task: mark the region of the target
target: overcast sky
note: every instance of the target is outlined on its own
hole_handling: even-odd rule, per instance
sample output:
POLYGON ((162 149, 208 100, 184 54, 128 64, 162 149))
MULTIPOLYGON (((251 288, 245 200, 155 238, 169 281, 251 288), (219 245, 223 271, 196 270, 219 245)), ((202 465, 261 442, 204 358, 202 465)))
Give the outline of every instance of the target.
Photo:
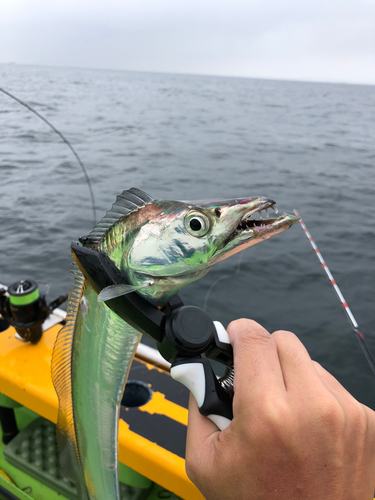
POLYGON ((264 78, 361 83, 375 84, 375 0, 63 0, 0 0, 0 62, 63 66, 237 76, 264 78))

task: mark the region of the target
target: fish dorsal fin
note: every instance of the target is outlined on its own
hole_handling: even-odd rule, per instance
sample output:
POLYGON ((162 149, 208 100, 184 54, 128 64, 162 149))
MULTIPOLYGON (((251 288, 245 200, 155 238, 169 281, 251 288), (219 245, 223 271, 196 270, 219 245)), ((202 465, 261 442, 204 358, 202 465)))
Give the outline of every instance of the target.
POLYGON ((79 499, 88 500, 87 492, 86 488, 78 450, 74 422, 72 396, 71 361, 71 357, 74 329, 77 315, 84 287, 84 278, 82 274, 78 269, 77 265, 73 263, 73 272, 75 283, 74 287, 69 293, 67 308, 66 324, 59 332, 55 342, 52 356, 51 369, 52 380, 59 400, 59 408, 57 426, 57 440, 59 451, 60 461, 64 475, 72 479, 77 487, 79 499))
POLYGON ((153 198, 146 193, 136 188, 132 187, 131 189, 123 191, 121 194, 116 197, 116 200, 112 207, 105 215, 97 225, 96 225, 88 236, 88 244, 93 247, 96 247, 110 229, 124 217, 136 211, 153 201, 153 198))

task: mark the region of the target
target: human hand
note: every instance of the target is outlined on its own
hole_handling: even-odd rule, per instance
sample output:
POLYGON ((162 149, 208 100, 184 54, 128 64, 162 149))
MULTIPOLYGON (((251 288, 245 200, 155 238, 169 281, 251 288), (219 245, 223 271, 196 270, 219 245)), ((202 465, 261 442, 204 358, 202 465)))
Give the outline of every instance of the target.
POLYGON ((270 334, 255 321, 241 319, 230 323, 228 330, 234 353, 235 376, 234 380, 233 419, 228 428, 220 432, 212 421, 200 414, 194 398, 190 397, 186 458, 186 470, 188 475, 208 500, 240 499, 255 500, 372 500, 375 496, 375 412, 355 400, 332 375, 311 359, 305 348, 292 332, 280 331, 270 334))

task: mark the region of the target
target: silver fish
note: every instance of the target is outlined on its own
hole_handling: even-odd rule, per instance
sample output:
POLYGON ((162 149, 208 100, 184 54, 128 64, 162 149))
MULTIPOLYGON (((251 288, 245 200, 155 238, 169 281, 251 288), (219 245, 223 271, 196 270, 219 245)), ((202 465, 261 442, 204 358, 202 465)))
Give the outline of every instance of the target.
POLYGON ((69 297, 67 323, 60 332, 54 348, 52 363, 52 377, 59 399, 58 439, 63 470, 77 485, 79 499, 117 500, 119 496, 117 441, 120 403, 131 362, 140 337, 139 333, 121 320, 105 305, 105 301, 135 290, 155 305, 164 305, 183 287, 203 277, 215 263, 287 229, 299 219, 294 216, 284 214, 277 218, 265 219, 252 217, 256 212, 275 207, 275 201, 260 197, 208 202, 157 201, 138 189, 132 188, 118 196, 112 208, 88 236, 84 244, 107 255, 126 277, 130 285, 110 287, 97 296, 78 269, 74 271, 76 283, 69 297))

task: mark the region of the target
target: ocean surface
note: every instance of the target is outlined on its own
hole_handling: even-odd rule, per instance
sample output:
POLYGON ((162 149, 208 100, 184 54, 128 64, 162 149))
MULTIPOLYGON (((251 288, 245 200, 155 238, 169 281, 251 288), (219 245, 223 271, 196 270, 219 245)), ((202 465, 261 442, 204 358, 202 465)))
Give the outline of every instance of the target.
MULTIPOLYGON (((156 199, 221 199, 262 195, 276 200, 279 210, 291 213, 297 208, 329 266, 368 342, 375 354, 375 87, 343 84, 309 83, 252 79, 23 66, 0 64, 0 86, 26 102, 44 116, 71 141, 85 164, 93 186, 98 220, 111 206, 117 194, 133 186, 143 189, 156 199)), ((252 317, 270 331, 287 328, 297 334, 313 358, 333 373, 350 392, 362 402, 375 408, 375 381, 334 291, 300 226, 296 224, 288 231, 216 265, 206 277, 181 291, 185 303, 205 307, 210 316, 226 325, 238 317, 252 317)), ((78 164, 69 149, 49 127, 21 105, 0 92, 0 225, 1 233, 0 283, 8 285, 19 279, 31 278, 51 284, 50 301, 71 287, 70 267, 70 242, 89 232, 93 225, 93 213, 87 185, 78 164)))

